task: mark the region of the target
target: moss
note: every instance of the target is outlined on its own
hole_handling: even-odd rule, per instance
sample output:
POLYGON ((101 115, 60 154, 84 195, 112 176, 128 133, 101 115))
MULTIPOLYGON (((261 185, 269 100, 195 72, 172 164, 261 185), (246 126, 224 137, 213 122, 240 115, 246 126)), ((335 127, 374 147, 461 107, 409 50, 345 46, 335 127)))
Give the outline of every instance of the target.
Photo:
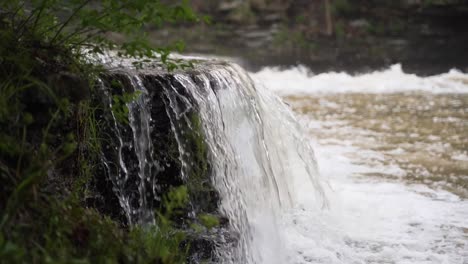
POLYGON ((194 205, 198 212, 215 212, 217 209, 218 195, 212 184, 208 159, 208 147, 205 141, 201 118, 198 113, 193 112, 189 114, 190 125, 187 128, 186 135, 186 139, 189 143, 190 156, 191 158, 190 174, 187 181, 188 190, 194 205))
POLYGON ((201 222, 206 228, 210 229, 216 227, 220 225, 220 221, 219 218, 213 215, 207 214, 201 214, 200 213, 199 218, 201 222))

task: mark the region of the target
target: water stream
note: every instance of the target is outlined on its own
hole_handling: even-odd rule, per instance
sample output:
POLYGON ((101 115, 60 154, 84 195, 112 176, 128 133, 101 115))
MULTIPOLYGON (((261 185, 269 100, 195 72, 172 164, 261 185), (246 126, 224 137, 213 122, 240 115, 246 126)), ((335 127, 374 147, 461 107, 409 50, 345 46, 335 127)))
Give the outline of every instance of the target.
MULTIPOLYGON (((219 194, 218 211, 229 219, 229 231, 236 242, 218 241, 215 251, 217 262, 225 263, 468 263, 468 202, 466 198, 468 175, 467 160, 468 76, 455 71, 444 75, 425 78, 404 74, 397 65, 387 71, 358 76, 336 73, 313 75, 304 68, 284 70, 269 68, 254 74, 248 74, 237 65, 226 63, 205 63, 192 70, 174 73, 121 71, 132 91, 139 91, 137 100, 127 103, 129 111, 129 127, 117 123, 117 117, 112 117, 116 145, 117 163, 105 160, 114 184, 114 189, 130 223, 148 224, 154 223, 153 206, 159 199, 160 175, 164 173, 164 161, 154 158, 154 133, 155 91, 160 89, 160 98, 176 145, 181 179, 188 182, 196 166, 192 143, 187 140, 187 133, 200 133, 206 146, 211 183, 219 194)), ((109 94, 109 107, 116 103, 109 94)), ((109 93, 103 81, 103 89, 109 93)))
MULTIPOLYGON (((326 203, 316 169, 316 164, 313 152, 297 125, 291 113, 279 99, 263 90, 256 89, 250 77, 238 66, 229 65, 203 72, 196 72, 190 77, 184 74, 175 74, 174 77, 180 85, 189 91, 202 121, 206 142, 210 150, 209 160, 213 170, 214 183, 221 196, 221 210, 230 220, 230 227, 240 235, 240 243, 235 247, 220 247, 218 252, 222 263, 284 263, 286 258, 280 224, 281 215, 295 204, 302 198, 294 192, 296 185, 308 185, 313 194, 314 204, 319 207, 326 203)), ((184 110, 176 106, 176 98, 170 97, 171 104, 170 108, 176 118, 182 116, 184 110)), ((179 102, 191 100, 177 92, 175 87, 171 87, 179 102)))

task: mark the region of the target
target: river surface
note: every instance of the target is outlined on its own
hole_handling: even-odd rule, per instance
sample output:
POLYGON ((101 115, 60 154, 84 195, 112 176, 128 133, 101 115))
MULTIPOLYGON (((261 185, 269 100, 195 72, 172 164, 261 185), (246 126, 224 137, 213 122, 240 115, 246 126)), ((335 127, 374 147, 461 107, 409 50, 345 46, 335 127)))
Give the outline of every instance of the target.
POLYGON ((304 198, 281 216, 282 235, 288 263, 445 263, 468 264, 468 75, 455 71, 432 77, 420 77, 403 73, 399 64, 387 70, 356 76, 340 73, 313 74, 303 67, 288 69, 267 68, 251 75, 256 82, 275 92, 295 113, 300 123, 305 127, 315 151, 322 183, 325 187, 328 204, 319 210, 309 205, 307 197, 316 195, 307 185, 294 190, 304 198))

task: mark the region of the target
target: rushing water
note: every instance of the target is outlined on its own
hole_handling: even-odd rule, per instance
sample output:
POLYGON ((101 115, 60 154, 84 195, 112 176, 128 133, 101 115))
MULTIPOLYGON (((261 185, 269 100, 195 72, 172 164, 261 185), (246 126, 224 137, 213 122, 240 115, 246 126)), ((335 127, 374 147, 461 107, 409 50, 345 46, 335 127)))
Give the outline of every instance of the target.
MULTIPOLYGON (((159 139, 151 138, 154 122, 152 114, 153 95, 155 90, 162 89, 162 96, 155 100, 162 100, 178 150, 180 166, 180 178, 190 184, 194 166, 191 148, 192 142, 187 141, 187 134, 196 133, 200 122, 204 140, 207 148, 212 183, 220 195, 219 207, 220 213, 229 219, 229 233, 235 236, 236 243, 218 241, 215 258, 222 263, 287 263, 288 254, 285 243, 285 235, 282 231, 282 218, 285 213, 298 206, 305 209, 318 212, 327 207, 327 202, 318 173, 314 153, 303 131, 286 105, 276 96, 264 89, 256 87, 247 73, 234 64, 211 64, 207 63, 189 71, 169 73, 147 70, 138 72, 120 68, 111 78, 124 80, 124 90, 138 91, 137 99, 127 103, 129 120, 127 125, 119 122, 117 114, 113 113, 110 121, 115 139, 117 159, 110 157, 105 161, 121 206, 125 210, 129 224, 154 224, 153 204, 158 198, 159 175, 164 173, 164 162, 154 159, 152 142, 159 139), (307 188, 307 193, 296 192, 300 188, 307 188)), ((102 81, 102 88, 107 94, 109 107, 113 107, 120 102, 113 97, 109 82, 102 81)))
MULTIPOLYGON (((304 198, 294 191, 299 185, 308 186, 311 192, 314 205, 320 207, 325 204, 321 186, 317 176, 314 154, 297 127, 297 124, 285 106, 275 97, 263 90, 257 89, 246 73, 237 66, 226 66, 204 72, 198 72, 191 78, 183 74, 176 74, 175 78, 182 86, 191 91, 193 97, 197 103, 205 132, 206 142, 211 150, 210 161, 213 168, 213 177, 216 186, 221 195, 221 209, 230 220, 231 228, 240 234, 240 245, 234 248, 220 248, 220 257, 223 262, 243 263, 285 263, 284 240, 280 225, 282 213, 304 198)), ((175 114, 179 112, 176 107, 171 107, 175 114)), ((183 96, 175 92, 174 96, 183 96)))
MULTIPOLYGON (((468 120, 468 75, 455 71, 436 76, 422 77, 403 73, 399 64, 388 70, 355 76, 342 73, 327 73, 315 75, 300 67, 283 70, 276 68, 267 68, 253 75, 259 84, 265 86, 282 97, 293 109, 303 126, 308 127, 310 139, 315 148, 321 176, 329 181, 330 191, 326 194, 330 201, 329 209, 318 212, 294 208, 282 218, 283 229, 288 250, 289 263, 468 263, 468 120)), ((308 192, 308 188, 299 188, 295 192, 308 192)))
MULTIPOLYGON (((286 70, 270 68, 249 75, 236 65, 205 63, 193 70, 173 73, 122 71, 132 91, 140 91, 137 99, 129 103, 129 125, 119 124, 116 115, 111 116, 116 141, 117 164, 106 160, 116 193, 130 223, 153 223, 152 204, 158 198, 159 175, 164 172, 164 163, 154 157, 153 135, 154 121, 151 114, 154 109, 153 82, 162 86, 162 100, 172 133, 177 143, 182 180, 190 178, 194 163, 186 128, 196 132, 199 125, 207 148, 212 183, 220 194, 219 209, 229 220, 230 233, 236 236, 235 243, 218 241, 216 252, 219 263, 230 263, 468 263, 468 204, 467 200, 468 154, 468 76, 455 71, 442 75, 424 78, 403 73, 398 65, 386 71, 357 76, 338 73, 312 75, 303 67, 286 70)), ((110 107, 117 104, 108 93, 110 107)))

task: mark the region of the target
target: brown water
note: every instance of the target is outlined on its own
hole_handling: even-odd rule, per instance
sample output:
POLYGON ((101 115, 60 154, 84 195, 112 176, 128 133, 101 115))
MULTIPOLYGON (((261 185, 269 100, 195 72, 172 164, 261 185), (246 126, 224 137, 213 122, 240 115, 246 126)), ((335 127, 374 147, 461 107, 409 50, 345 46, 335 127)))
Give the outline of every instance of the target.
POLYGON ((373 167, 395 165, 403 170, 398 173, 366 173, 356 176, 379 177, 388 180, 404 181, 409 184, 416 183, 422 183, 435 188, 442 188, 450 191, 464 198, 468 198, 468 95, 459 94, 398 93, 394 94, 357 94, 351 93, 347 94, 312 95, 304 96, 289 96, 284 99, 301 116, 320 123, 320 129, 311 129, 310 133, 321 144, 341 144, 345 142, 364 150, 371 150, 383 154, 383 159, 361 157, 358 152, 352 158, 353 162, 366 164, 373 167))

